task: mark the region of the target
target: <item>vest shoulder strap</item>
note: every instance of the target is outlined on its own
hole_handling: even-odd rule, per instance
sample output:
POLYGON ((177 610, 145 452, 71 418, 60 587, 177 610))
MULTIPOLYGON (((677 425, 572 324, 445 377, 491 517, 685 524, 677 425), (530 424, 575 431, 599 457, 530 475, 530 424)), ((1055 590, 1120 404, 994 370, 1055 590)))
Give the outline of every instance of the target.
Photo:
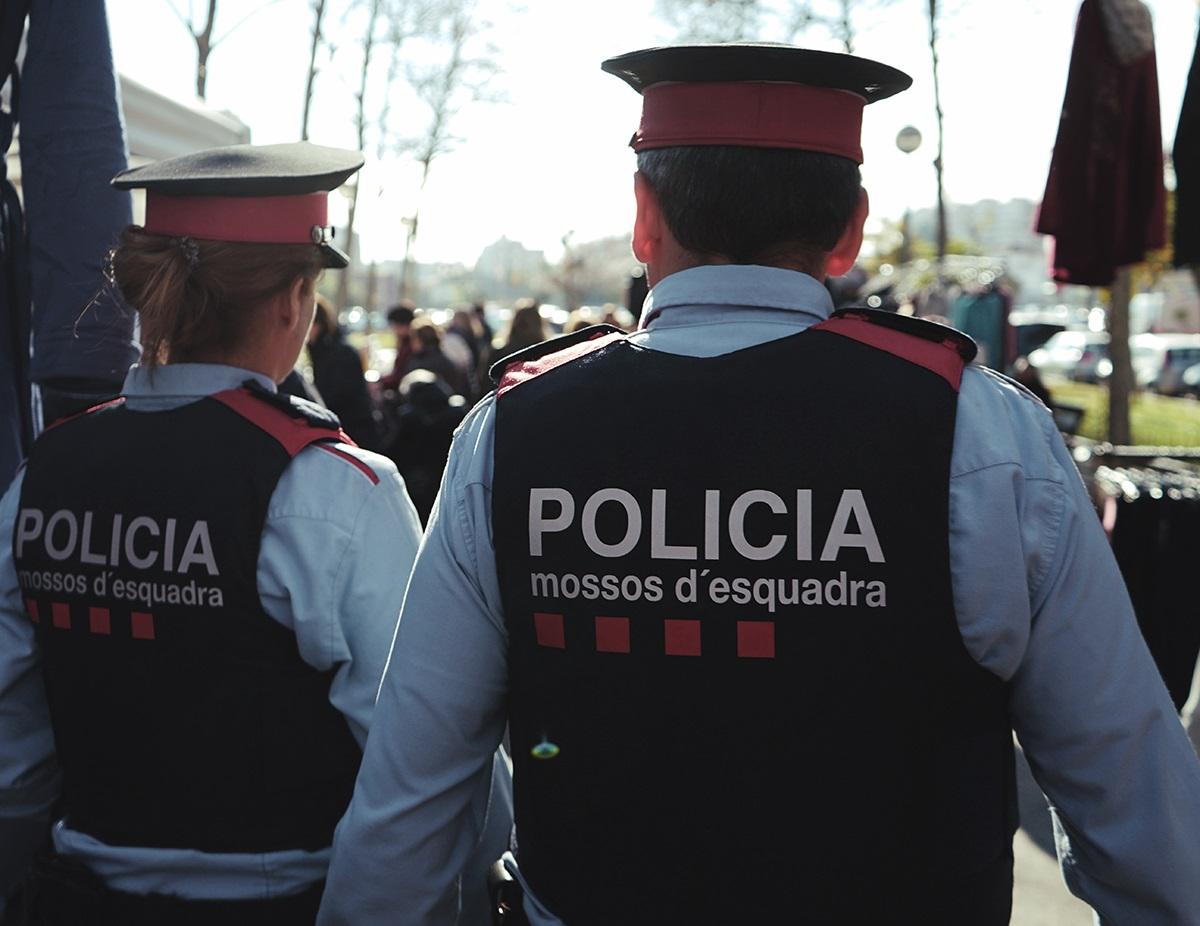
POLYGON ((349 436, 342 430, 337 415, 313 402, 293 396, 273 393, 252 380, 241 387, 213 394, 210 398, 222 404, 275 439, 292 458, 310 444, 328 441, 355 445, 349 436))
POLYGON ((927 369, 945 379, 956 391, 960 387, 963 368, 975 358, 978 351, 977 344, 967 335, 949 326, 898 314, 862 308, 850 308, 837 311, 830 319, 817 325, 813 329, 840 335, 894 355, 927 369))
POLYGON ((625 333, 619 329, 609 324, 597 324, 572 333, 544 341, 504 357, 490 368, 489 374, 498 395, 517 384, 601 347, 625 333))

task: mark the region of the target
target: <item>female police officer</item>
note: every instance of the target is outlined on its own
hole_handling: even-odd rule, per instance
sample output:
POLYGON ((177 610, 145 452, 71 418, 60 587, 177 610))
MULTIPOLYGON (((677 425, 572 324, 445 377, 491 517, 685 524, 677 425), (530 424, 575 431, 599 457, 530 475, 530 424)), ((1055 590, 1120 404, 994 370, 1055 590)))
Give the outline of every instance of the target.
MULTIPOLYGON (((315 282, 325 267, 345 267, 346 257, 326 242, 326 196, 363 164, 358 153, 295 144, 217 149, 124 172, 114 185, 147 190, 146 225, 127 229, 112 257, 112 279, 139 314, 143 356, 118 399, 46 430, 0 507, 0 580, 0 844, 15 845, 9 833, 55 806, 54 856, 27 879, 17 904, 26 921, 40 923, 312 923, 335 825, 349 799, 378 684, 420 533, 416 515, 391 462, 353 446, 327 411, 275 393, 297 359, 313 316, 315 282)), ((31 849, 8 862, 28 866, 31 849)))

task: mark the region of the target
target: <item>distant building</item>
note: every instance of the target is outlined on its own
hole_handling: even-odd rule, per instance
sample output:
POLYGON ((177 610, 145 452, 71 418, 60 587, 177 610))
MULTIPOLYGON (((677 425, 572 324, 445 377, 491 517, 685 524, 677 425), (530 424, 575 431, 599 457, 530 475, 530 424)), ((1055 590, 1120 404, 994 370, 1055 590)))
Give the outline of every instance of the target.
POLYGON ((547 262, 543 251, 529 249, 517 241, 503 237, 484 248, 475 263, 474 277, 477 285, 492 298, 506 299, 518 295, 530 295, 531 291, 544 283, 547 269, 547 262))

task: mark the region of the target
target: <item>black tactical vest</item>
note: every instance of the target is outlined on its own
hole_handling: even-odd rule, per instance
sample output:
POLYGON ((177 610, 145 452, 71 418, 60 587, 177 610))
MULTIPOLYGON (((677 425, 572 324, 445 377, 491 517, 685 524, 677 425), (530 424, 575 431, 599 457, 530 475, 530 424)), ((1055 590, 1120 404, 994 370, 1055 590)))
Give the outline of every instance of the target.
POLYGON ((294 634, 265 613, 257 592, 256 567, 269 499, 292 457, 310 443, 340 439, 336 421, 321 420, 282 399, 244 389, 221 393, 166 412, 132 412, 119 401, 51 428, 33 446, 23 484, 13 548, 29 616, 35 621, 60 766, 67 825, 112 845, 189 848, 210 852, 256 852, 327 847, 351 793, 361 753, 343 717, 327 700, 333 672, 320 672, 300 659, 294 634))
POLYGON ((716 357, 696 358, 647 350, 615 335, 570 342, 558 352, 510 360, 497 392, 493 518, 507 630, 518 861, 536 896, 569 925, 623 923, 1004 924, 1010 917, 1015 814, 1013 752, 1005 685, 972 661, 961 640, 952 600, 948 540, 948 490, 958 385, 974 345, 948 328, 857 311, 786 338, 716 357))

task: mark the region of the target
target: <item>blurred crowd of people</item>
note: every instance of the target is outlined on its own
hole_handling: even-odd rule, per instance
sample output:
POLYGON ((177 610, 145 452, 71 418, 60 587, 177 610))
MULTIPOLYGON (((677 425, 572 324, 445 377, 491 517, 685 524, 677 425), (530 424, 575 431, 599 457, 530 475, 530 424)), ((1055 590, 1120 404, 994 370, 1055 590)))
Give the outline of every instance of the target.
POLYGON ((598 311, 584 307, 569 314, 560 329, 546 320, 541 303, 531 298, 517 301, 505 325, 496 331, 482 303, 453 308, 446 323, 439 325, 429 313, 406 301, 393 305, 386 313, 387 325, 396 347, 391 371, 369 371, 369 351, 351 345, 330 300, 318 295, 317 311, 307 344, 309 376, 296 371, 282 387, 288 391, 324 405, 338 415, 347 434, 360 446, 386 455, 396 463, 423 522, 427 520, 437 493, 453 433, 471 406, 491 389, 489 370, 498 360, 560 334, 567 334, 601 323, 629 330, 633 319, 612 305, 598 311))

